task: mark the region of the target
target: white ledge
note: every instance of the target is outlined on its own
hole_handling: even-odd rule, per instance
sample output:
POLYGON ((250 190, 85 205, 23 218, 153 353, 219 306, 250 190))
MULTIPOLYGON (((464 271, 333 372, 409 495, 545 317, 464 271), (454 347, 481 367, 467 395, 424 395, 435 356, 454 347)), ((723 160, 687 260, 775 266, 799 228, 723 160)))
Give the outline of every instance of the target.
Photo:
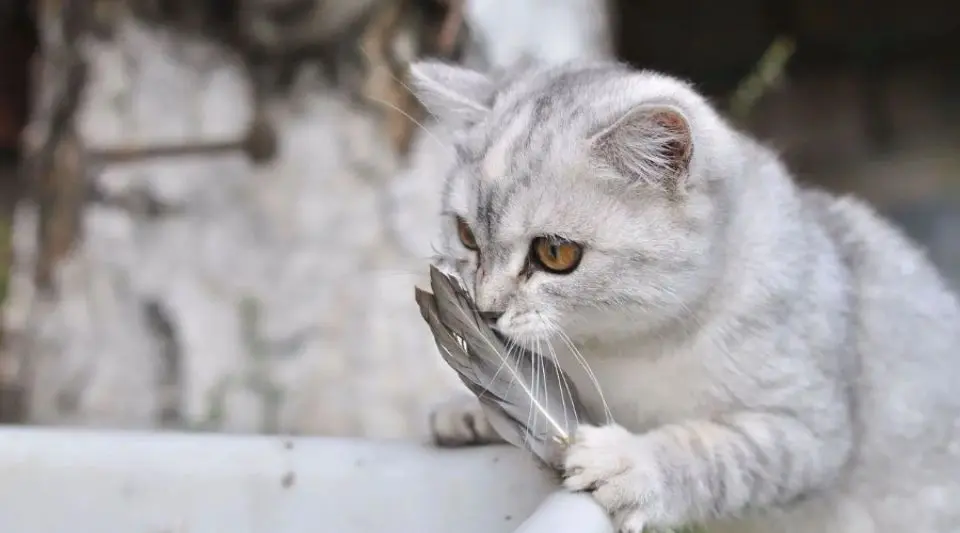
POLYGON ((556 486, 523 452, 503 446, 444 451, 411 443, 340 439, 0 428, 0 532, 7 533, 361 533, 505 533, 512 532, 556 486))

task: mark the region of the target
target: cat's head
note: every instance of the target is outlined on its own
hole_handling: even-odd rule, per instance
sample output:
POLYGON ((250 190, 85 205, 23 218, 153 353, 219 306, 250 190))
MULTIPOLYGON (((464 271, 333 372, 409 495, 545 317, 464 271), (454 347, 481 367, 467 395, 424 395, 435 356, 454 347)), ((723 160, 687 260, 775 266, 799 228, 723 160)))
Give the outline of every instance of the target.
POLYGON ((414 90, 427 109, 448 127, 458 157, 445 182, 439 266, 457 272, 466 282, 481 309, 497 316, 496 327, 508 337, 526 343, 557 338, 561 331, 574 341, 638 334, 684 318, 701 302, 717 275, 718 233, 722 209, 711 160, 719 156, 709 136, 723 125, 704 100, 682 82, 656 74, 632 71, 619 65, 572 63, 550 68, 529 68, 497 78, 445 64, 426 62, 411 67, 414 90))

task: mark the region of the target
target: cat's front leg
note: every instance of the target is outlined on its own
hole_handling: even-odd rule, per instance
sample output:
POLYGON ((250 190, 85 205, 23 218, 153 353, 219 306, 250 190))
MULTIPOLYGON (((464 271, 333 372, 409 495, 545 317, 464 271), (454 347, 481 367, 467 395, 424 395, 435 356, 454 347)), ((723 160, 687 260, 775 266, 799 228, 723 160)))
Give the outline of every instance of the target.
POLYGON ((429 425, 431 436, 436 445, 444 447, 455 447, 501 443, 505 442, 490 424, 485 413, 476 397, 464 394, 459 394, 437 406, 430 414, 429 425))
POLYGON ((738 513, 748 508, 762 508, 786 502, 835 478, 851 450, 848 431, 813 432, 807 425, 788 415, 761 413, 744 413, 715 421, 699 421, 663 426, 646 434, 636 435, 617 425, 600 427, 581 426, 566 454, 564 465, 564 485, 570 490, 590 492, 612 516, 622 533, 640 533, 644 527, 673 528, 738 513))

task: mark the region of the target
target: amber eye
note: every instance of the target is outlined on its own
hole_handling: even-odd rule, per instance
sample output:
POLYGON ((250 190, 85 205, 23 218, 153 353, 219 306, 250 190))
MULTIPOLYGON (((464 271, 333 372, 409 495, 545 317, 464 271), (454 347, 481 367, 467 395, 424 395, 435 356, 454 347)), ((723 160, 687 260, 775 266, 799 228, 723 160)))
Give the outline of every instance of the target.
POLYGON ((479 250, 473 233, 468 224, 460 217, 456 218, 458 236, 462 244, 468 249, 474 251, 479 250))
POLYGON ((583 252, 582 246, 574 242, 557 237, 538 237, 533 240, 531 254, 533 260, 546 271, 557 274, 567 274, 578 268, 583 252))

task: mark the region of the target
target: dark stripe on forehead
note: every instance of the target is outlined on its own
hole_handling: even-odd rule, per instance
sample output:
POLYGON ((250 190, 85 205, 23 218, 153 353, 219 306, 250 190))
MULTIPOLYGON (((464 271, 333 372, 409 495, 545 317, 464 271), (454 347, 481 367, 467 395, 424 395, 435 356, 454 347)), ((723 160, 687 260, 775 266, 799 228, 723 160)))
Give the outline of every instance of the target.
POLYGON ((503 154, 506 176, 487 176, 477 181, 477 232, 484 232, 489 242, 493 240, 495 231, 504 213, 519 192, 530 187, 533 180, 542 174, 551 149, 574 125, 588 115, 592 103, 589 99, 589 88, 623 75, 626 69, 620 64, 601 64, 573 70, 552 69, 520 81, 517 93, 508 87, 501 93, 503 106, 481 131, 474 148, 481 148, 472 154, 475 161, 482 160, 505 135, 513 135, 519 125, 526 126, 513 139, 506 139, 509 144, 503 154))
POLYGON ((484 155, 491 150, 496 143, 501 140, 505 132, 510 130, 515 121, 523 120, 521 116, 523 109, 530 104, 525 101, 519 101, 514 103, 496 119, 490 122, 495 126, 488 129, 484 138, 481 151, 484 155))
POLYGON ((502 216, 511 200, 522 186, 519 179, 515 179, 505 184, 505 186, 501 187, 497 194, 491 197, 492 204, 491 208, 502 217, 502 216))
POLYGON ((537 150, 535 144, 537 140, 546 133, 543 127, 550 115, 552 106, 552 99, 547 95, 541 95, 531 104, 526 124, 526 131, 515 139, 507 151, 509 155, 508 171, 512 179, 516 179, 522 176, 528 177, 533 170, 532 166, 539 166, 542 162, 538 160, 545 156, 541 150, 537 150))
POLYGON ((519 137, 511 148, 513 152, 520 150, 525 150, 530 148, 531 142, 534 135, 540 130, 542 126, 548 119, 552 110, 552 98, 546 94, 542 94, 535 99, 529 107, 529 113, 527 121, 527 128, 525 134, 519 137))
POLYGON ((462 165, 468 165, 474 163, 477 159, 477 154, 464 143, 456 143, 454 145, 457 164, 462 165))
MULTIPOLYGON (((511 154, 522 150, 526 156, 522 158, 513 157, 511 170, 518 172, 536 173, 541 168, 554 140, 562 136, 567 129, 589 112, 591 102, 584 100, 585 88, 623 75, 624 71, 623 67, 618 65, 600 65, 578 70, 551 74, 546 83, 539 86, 539 94, 530 105, 527 131, 523 138, 518 140, 511 149, 511 154), (518 164, 526 161, 530 162, 530 168, 523 169, 518 168, 518 164)), ((514 112, 519 114, 521 106, 517 105, 514 112)))
POLYGON ((526 120, 527 130, 513 140, 506 152, 508 174, 492 184, 494 191, 489 196, 490 205, 488 209, 497 215, 490 220, 497 222, 501 220, 508 207, 519 192, 530 187, 533 176, 539 174, 545 162, 546 151, 537 149, 533 144, 545 135, 549 135, 542 126, 548 117, 551 105, 551 99, 545 94, 535 100, 529 107, 529 117, 518 116, 515 120, 526 120))
POLYGON ((499 216, 493 208, 493 200, 492 196, 495 192, 489 187, 485 187, 478 181, 477 196, 477 228, 474 228, 474 232, 482 230, 488 241, 491 241, 493 236, 493 228, 499 220, 499 216))
POLYGON ((519 191, 529 186, 530 181, 527 175, 513 180, 499 182, 494 186, 485 187, 481 197, 482 204, 478 206, 478 219, 482 222, 487 238, 491 241, 495 240, 497 227, 501 222, 508 206, 519 191))

